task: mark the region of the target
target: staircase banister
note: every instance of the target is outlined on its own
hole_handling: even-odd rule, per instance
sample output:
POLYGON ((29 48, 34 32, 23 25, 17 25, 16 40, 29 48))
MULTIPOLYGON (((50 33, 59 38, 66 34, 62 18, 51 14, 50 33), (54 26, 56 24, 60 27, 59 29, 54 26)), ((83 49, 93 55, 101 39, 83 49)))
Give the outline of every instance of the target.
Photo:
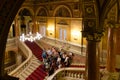
MULTIPOLYGON (((32 51, 25 45, 26 44, 20 41, 18 42, 23 45, 26 49, 27 51, 28 49, 28 58, 22 63, 20 64, 22 65, 20 65, 15 69, 11 72, 8 74, 12 76, 20 71, 21 71, 21 69, 25 66, 26 66, 27 63, 29 63, 32 57, 32 51)), ((19 45, 18 44, 18 46, 19 46, 19 45)))
POLYGON ((55 71, 54 74, 50 75, 52 76, 47 77, 47 80, 52 80, 59 72, 64 71, 72 71, 70 70, 75 71, 85 71, 85 68, 75 68, 71 67, 69 68, 61 68, 55 71))

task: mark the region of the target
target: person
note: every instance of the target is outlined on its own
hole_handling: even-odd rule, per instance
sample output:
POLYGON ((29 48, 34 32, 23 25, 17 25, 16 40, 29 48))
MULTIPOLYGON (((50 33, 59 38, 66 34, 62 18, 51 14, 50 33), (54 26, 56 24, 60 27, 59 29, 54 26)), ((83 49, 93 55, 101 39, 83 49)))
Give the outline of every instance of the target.
POLYGON ((60 51, 60 56, 62 56, 64 52, 64 50, 62 48, 60 51))
POLYGON ((62 62, 59 62, 58 65, 58 69, 62 68, 63 66, 62 67, 62 62))
POLYGON ((56 65, 55 60, 52 60, 52 62, 50 66, 49 72, 49 76, 53 74, 56 69, 56 65))
POLYGON ((48 71, 50 67, 50 66, 48 62, 47 63, 46 61, 45 66, 46 71, 48 71))
POLYGON ((50 48, 48 48, 46 52, 47 52, 48 56, 52 55, 52 52, 50 48))
POLYGON ((50 67, 48 74, 49 76, 53 74, 54 72, 54 68, 52 67, 50 67))
POLYGON ((69 60, 69 56, 67 54, 64 61, 65 67, 69 67, 70 63, 69 60))
POLYGON ((61 57, 61 61, 64 62, 66 57, 66 52, 64 52, 61 57))
POLYGON ((45 59, 47 58, 47 55, 45 50, 43 50, 42 54, 42 58, 45 59))
POLYGON ((44 65, 44 68, 47 61, 47 54, 45 48, 42 53, 42 57, 44 65))
POLYGON ((61 65, 61 59, 60 55, 58 55, 56 63, 58 67, 58 69, 61 65))

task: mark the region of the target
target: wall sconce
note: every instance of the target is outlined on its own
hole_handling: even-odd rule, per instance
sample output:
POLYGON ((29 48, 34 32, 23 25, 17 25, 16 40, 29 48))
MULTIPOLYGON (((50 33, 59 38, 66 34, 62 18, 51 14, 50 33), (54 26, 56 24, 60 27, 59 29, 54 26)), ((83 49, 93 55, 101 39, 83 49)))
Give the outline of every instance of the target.
POLYGON ((52 33, 49 34, 52 35, 52 33))
POLYGON ((53 35, 54 29, 53 27, 48 27, 47 29, 49 34, 52 35, 53 35))
POLYGON ((78 38, 76 37, 74 37, 74 40, 78 40, 78 38))
POLYGON ((80 32, 75 30, 76 31, 72 31, 72 35, 74 40, 78 40, 80 35, 80 32))

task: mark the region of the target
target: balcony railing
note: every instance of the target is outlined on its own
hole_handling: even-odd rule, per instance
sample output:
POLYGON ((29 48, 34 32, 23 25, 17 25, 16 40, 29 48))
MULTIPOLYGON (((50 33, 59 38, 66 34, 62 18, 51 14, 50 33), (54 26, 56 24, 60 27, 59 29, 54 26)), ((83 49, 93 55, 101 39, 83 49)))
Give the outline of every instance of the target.
POLYGON ((57 70, 56 70, 54 74, 46 78, 46 80, 58 80, 63 79, 69 77, 69 78, 73 78, 77 80, 83 79, 84 80, 85 80, 85 68, 62 68, 57 70))
POLYGON ((17 49, 18 48, 17 45, 17 38, 10 38, 7 40, 6 47, 6 51, 13 50, 13 49, 17 49), (12 46, 12 47, 11 48, 11 46, 12 46))
POLYGON ((81 46, 80 44, 76 44, 68 41, 65 41, 57 39, 47 37, 43 37, 40 41, 37 41, 40 45, 42 41, 43 42, 49 45, 57 47, 60 49, 62 49, 62 48, 67 51, 70 52, 74 52, 72 53, 78 54, 82 56, 85 56, 86 54, 86 46, 84 45, 81 46), (84 50, 81 50, 82 49, 84 50), (81 53, 81 51, 82 51, 82 52, 81 53))

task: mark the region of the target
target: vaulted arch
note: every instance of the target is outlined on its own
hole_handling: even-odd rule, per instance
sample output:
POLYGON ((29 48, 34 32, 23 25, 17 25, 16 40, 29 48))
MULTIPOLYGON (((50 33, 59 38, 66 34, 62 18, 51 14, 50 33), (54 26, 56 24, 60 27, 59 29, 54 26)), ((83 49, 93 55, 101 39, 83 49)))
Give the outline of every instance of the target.
POLYGON ((19 15, 29 16, 33 16, 34 14, 34 12, 31 8, 27 7, 23 7, 19 9, 18 14, 19 15))
POLYGON ((48 12, 46 8, 44 7, 39 7, 37 11, 36 10, 36 15, 39 16, 48 16, 48 12))
POLYGON ((100 13, 99 17, 100 15, 100 22, 99 20, 100 24, 100 27, 105 27, 103 26, 105 19, 106 19, 108 14, 113 6, 117 3, 117 0, 107 0, 103 1, 103 3, 101 7, 100 8, 101 11, 98 13, 100 13))
POLYGON ((59 7, 58 5, 54 11, 53 16, 62 17, 72 17, 72 12, 68 6, 64 5, 59 5, 59 7))

